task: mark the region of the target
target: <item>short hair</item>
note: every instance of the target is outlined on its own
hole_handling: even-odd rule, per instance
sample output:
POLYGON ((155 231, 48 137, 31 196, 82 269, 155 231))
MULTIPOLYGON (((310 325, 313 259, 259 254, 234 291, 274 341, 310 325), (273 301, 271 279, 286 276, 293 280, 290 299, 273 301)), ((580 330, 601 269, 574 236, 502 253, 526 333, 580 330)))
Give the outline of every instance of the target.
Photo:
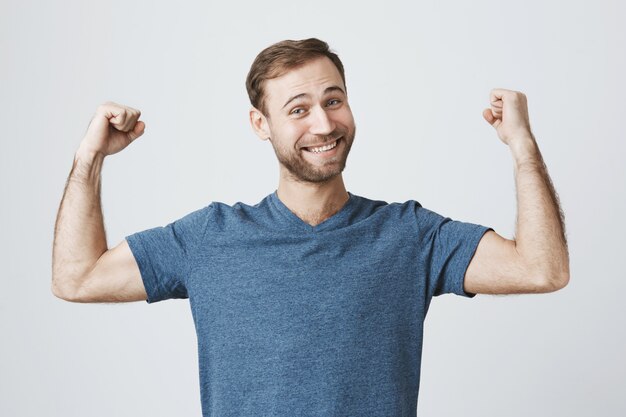
POLYGON ((314 59, 321 57, 327 57, 334 63, 340 74, 347 91, 343 64, 337 54, 330 49, 327 43, 315 38, 299 40, 284 40, 268 47, 259 53, 255 59, 246 78, 246 87, 251 104, 266 116, 264 83, 267 80, 279 77, 290 70, 297 68, 314 59))

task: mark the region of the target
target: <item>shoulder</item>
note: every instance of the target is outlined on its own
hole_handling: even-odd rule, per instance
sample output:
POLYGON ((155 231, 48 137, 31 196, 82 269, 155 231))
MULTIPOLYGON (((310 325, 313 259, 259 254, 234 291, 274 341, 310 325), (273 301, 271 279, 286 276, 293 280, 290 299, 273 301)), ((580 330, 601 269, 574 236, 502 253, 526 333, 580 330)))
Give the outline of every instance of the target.
POLYGON ((247 225, 267 223, 268 218, 271 218, 271 210, 269 206, 269 197, 265 197, 256 204, 251 204, 240 201, 229 203, 221 201, 212 201, 207 208, 208 227, 214 231, 222 231, 235 229, 247 225))
POLYGON ((415 207, 421 207, 420 203, 414 200, 407 200, 403 202, 395 201, 390 202, 383 200, 370 198, 350 193, 355 200, 361 211, 367 212, 373 214, 378 212, 401 213, 415 211, 415 207))
POLYGON ((431 240, 435 239, 440 240, 443 244, 462 239, 471 239, 472 241, 478 236, 482 236, 488 228, 488 227, 472 222, 454 219, 430 208, 426 208, 418 201, 411 199, 403 202, 391 203, 386 208, 394 219, 405 224, 409 224, 413 227, 420 239, 431 240))
POLYGON ((354 218, 351 224, 363 222, 368 225, 375 224, 380 227, 386 225, 393 227, 414 227, 415 223, 416 208, 421 207, 420 203, 414 200, 398 201, 388 201, 380 199, 374 199, 352 194, 356 207, 353 213, 354 218))

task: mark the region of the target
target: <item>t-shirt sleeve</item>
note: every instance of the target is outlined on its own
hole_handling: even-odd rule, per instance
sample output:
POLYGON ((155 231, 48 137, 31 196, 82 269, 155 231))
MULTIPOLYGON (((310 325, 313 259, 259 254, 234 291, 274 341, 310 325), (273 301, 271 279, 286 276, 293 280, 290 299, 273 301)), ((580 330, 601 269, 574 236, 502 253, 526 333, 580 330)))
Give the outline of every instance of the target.
POLYGON ((186 285, 186 281, 192 266, 193 256, 201 242, 206 227, 210 205, 193 212, 164 226, 156 227, 135 233, 125 237, 139 267, 146 292, 148 297, 146 301, 150 303, 168 299, 181 298, 189 298, 186 285))
POLYGON ((492 228, 482 225, 454 220, 431 211, 422 207, 417 204, 416 213, 419 233, 428 275, 427 280, 428 299, 442 294, 451 293, 471 298, 477 295, 464 291, 464 279, 467 268, 483 235, 492 228))

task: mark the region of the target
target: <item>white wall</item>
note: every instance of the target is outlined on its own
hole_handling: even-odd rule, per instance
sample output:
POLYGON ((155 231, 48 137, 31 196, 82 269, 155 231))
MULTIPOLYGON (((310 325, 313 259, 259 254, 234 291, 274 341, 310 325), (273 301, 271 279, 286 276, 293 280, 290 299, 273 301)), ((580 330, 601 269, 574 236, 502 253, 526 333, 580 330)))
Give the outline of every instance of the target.
POLYGON ((625 308, 619 300, 626 289, 623 247, 626 205, 625 139, 626 7, 622 1, 510 1, 386 2, 284 1, 259 2, 69 1, 0 0, 0 153, 2 290, 0 294, 0 416, 200 416, 196 339, 188 302, 82 305, 60 301, 50 293, 52 240, 55 217, 75 151, 97 105, 107 99, 142 109, 147 133, 127 149, 105 160, 102 197, 109 245, 114 246, 127 234, 167 223, 211 201, 256 203, 277 187, 278 167, 269 143, 258 140, 247 122, 248 103, 243 80, 257 52, 278 40, 317 37, 327 41, 344 61, 350 100, 359 130, 344 176, 349 192, 391 202, 417 199, 423 206, 452 218, 489 225, 505 237, 513 238, 516 210, 511 153, 481 116, 492 87, 520 90, 527 94, 532 127, 564 208, 571 255, 571 283, 564 290, 546 295, 479 296, 471 301, 454 296, 436 297, 427 318, 418 414, 424 416, 577 416, 626 414, 625 308))

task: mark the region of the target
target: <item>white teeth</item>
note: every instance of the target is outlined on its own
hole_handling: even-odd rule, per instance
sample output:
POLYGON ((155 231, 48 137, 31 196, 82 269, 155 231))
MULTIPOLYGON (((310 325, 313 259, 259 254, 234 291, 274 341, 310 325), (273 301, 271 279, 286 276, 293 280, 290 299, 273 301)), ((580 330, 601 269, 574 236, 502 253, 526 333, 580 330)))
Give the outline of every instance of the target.
POLYGON ((311 148, 310 151, 313 152, 318 153, 323 152, 329 150, 333 148, 337 145, 337 141, 339 140, 336 140, 336 141, 328 145, 322 146, 323 147, 311 148))

